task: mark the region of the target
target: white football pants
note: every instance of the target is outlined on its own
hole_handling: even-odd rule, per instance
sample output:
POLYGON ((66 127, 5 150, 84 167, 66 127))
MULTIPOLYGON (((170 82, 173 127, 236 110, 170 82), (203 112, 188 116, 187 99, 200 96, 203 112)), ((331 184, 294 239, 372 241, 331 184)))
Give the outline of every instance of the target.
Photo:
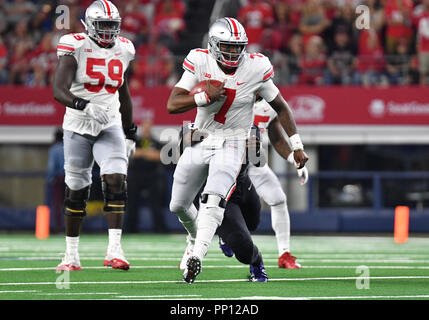
POLYGON ((287 199, 285 194, 277 177, 268 165, 261 167, 256 167, 250 163, 249 167, 248 174, 258 194, 271 208, 271 213, 272 227, 275 233, 278 247, 279 256, 286 252, 290 252, 290 219, 287 204, 287 199))

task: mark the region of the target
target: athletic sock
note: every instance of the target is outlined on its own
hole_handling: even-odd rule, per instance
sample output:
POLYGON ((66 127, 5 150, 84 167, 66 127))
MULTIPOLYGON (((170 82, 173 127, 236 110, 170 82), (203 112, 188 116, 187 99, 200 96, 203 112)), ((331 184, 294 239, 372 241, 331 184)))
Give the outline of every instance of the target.
POLYGON ((79 236, 75 237, 72 237, 66 236, 66 254, 70 255, 74 255, 78 254, 79 238, 79 236))
POLYGON ((198 226, 193 253, 196 256, 202 261, 207 253, 208 249, 216 231, 220 224, 219 217, 223 217, 224 209, 219 207, 208 207, 202 206, 199 213, 198 217, 197 226, 198 226))
POLYGON ((109 245, 108 245, 109 247, 120 246, 122 231, 122 229, 108 229, 109 245))
POLYGON ((288 210, 286 202, 284 202, 277 205, 271 206, 272 227, 275 232, 277 243, 279 255, 280 256, 285 252, 290 252, 290 219, 288 210))

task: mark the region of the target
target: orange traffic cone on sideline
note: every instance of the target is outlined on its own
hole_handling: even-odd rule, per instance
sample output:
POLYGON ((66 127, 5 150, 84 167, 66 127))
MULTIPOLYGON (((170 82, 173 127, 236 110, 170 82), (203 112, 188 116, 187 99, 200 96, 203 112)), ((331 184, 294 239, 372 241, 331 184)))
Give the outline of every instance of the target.
POLYGON ((50 229, 50 210, 48 206, 39 206, 37 207, 36 216, 36 221, 35 234, 36 238, 41 239, 45 239, 49 237, 50 229))
POLYGON ((394 241, 397 243, 403 243, 407 242, 408 238, 409 226, 409 208, 406 206, 397 206, 395 209, 394 235, 394 241))

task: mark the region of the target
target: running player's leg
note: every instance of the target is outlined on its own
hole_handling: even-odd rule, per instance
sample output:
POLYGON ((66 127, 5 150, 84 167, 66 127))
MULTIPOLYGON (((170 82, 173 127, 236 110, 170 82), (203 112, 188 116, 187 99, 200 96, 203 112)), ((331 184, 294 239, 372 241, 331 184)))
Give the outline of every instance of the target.
POLYGON ((193 242, 196 235, 196 228, 197 210, 193 202, 197 194, 207 178, 208 166, 203 160, 203 151, 199 144, 194 146, 186 148, 183 153, 178 162, 174 172, 171 199, 169 206, 171 212, 177 215, 179 220, 187 231, 193 242))
POLYGON ((300 268, 299 264, 295 263, 295 257, 290 255, 290 218, 288 209, 286 196, 277 177, 271 169, 266 165, 263 167, 258 168, 251 165, 249 168, 248 174, 257 192, 271 208, 272 227, 275 233, 278 247, 279 257, 279 266, 289 268, 300 268), (286 265, 280 260, 284 260, 283 257, 287 260, 286 265))
POLYGON ((64 259, 56 269, 61 271, 68 270, 81 270, 78 250, 80 233, 82 222, 86 214, 86 203, 88 199, 92 177, 91 173, 93 164, 92 147, 92 141, 84 136, 65 130, 63 139, 64 143, 65 173, 65 181, 66 187, 64 205, 66 240, 66 250, 64 259))
POLYGON ((260 222, 260 218, 261 204, 259 195, 257 193, 255 188, 248 175, 245 175, 240 182, 242 185, 241 189, 241 193, 239 205, 248 229, 251 232, 256 230, 260 222))
MULTIPOLYGON (((218 234, 229 247, 233 250, 238 261, 244 264, 250 264, 250 276, 248 280, 260 282, 264 282, 268 280, 262 258, 262 256, 256 245, 254 244, 244 218, 240 206, 231 200, 227 204, 222 224, 218 229, 218 234)), ((260 198, 255 194, 258 199, 260 198)))
POLYGON ((102 132, 94 144, 93 151, 94 157, 100 167, 100 171, 104 201, 104 211, 108 224, 108 228, 109 242, 105 261, 104 265, 120 269, 129 270, 129 263, 125 258, 121 246, 121 240, 124 216, 127 200, 127 195, 126 180, 128 160, 126 154, 125 139, 122 128, 118 126, 112 126, 102 132))
POLYGON ((262 258, 258 249, 253 242, 240 208, 236 203, 231 201, 227 203, 224 215, 224 218, 221 225, 217 230, 218 234, 229 247, 233 250, 238 261, 244 264, 259 264, 262 258))
POLYGON ((197 223, 198 227, 196 240, 195 244, 194 253, 201 261, 206 254, 209 246, 216 230, 222 222, 227 200, 234 190, 237 176, 240 171, 244 156, 245 148, 245 141, 226 141, 222 149, 216 150, 213 156, 210 160, 210 166, 206 184, 201 196, 200 207, 198 213, 198 219, 197 223))

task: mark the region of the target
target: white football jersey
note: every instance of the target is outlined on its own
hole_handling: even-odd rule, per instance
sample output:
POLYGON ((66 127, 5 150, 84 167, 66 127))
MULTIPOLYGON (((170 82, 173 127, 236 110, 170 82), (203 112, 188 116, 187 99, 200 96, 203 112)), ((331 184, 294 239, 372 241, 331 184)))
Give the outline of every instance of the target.
POLYGON ((100 47, 85 33, 74 33, 65 35, 61 37, 57 46, 57 56, 71 55, 77 60, 77 71, 70 90, 72 94, 80 98, 88 100, 105 108, 108 112, 110 119, 109 123, 105 125, 100 124, 96 120, 87 117, 83 111, 77 110, 70 108, 66 108, 63 124, 63 129, 73 131, 82 134, 88 134, 97 136, 101 130, 116 124, 122 126, 121 115, 119 111, 120 106, 118 89, 122 86, 124 79, 124 74, 135 55, 135 48, 131 41, 122 37, 117 38, 113 47, 109 48, 104 48, 100 47))
MULTIPOLYGON (((268 58, 261 54, 245 54, 239 66, 233 74, 226 74, 221 70, 216 61, 211 55, 207 49, 195 49, 190 51, 183 63, 183 68, 194 76, 188 81, 183 81, 183 77, 176 86, 183 88, 189 91, 199 82, 205 80, 217 80, 225 83, 226 97, 207 106, 202 106, 197 108, 197 114, 194 122, 196 127, 207 131, 215 135, 221 135, 225 137, 247 137, 253 121, 253 105, 255 101, 255 96, 257 92, 262 96, 267 95, 267 91, 261 89, 264 83, 268 82, 274 75, 274 70, 268 58)), ((270 101, 274 98, 277 92, 273 95, 272 91, 269 97, 263 97, 270 101)))

